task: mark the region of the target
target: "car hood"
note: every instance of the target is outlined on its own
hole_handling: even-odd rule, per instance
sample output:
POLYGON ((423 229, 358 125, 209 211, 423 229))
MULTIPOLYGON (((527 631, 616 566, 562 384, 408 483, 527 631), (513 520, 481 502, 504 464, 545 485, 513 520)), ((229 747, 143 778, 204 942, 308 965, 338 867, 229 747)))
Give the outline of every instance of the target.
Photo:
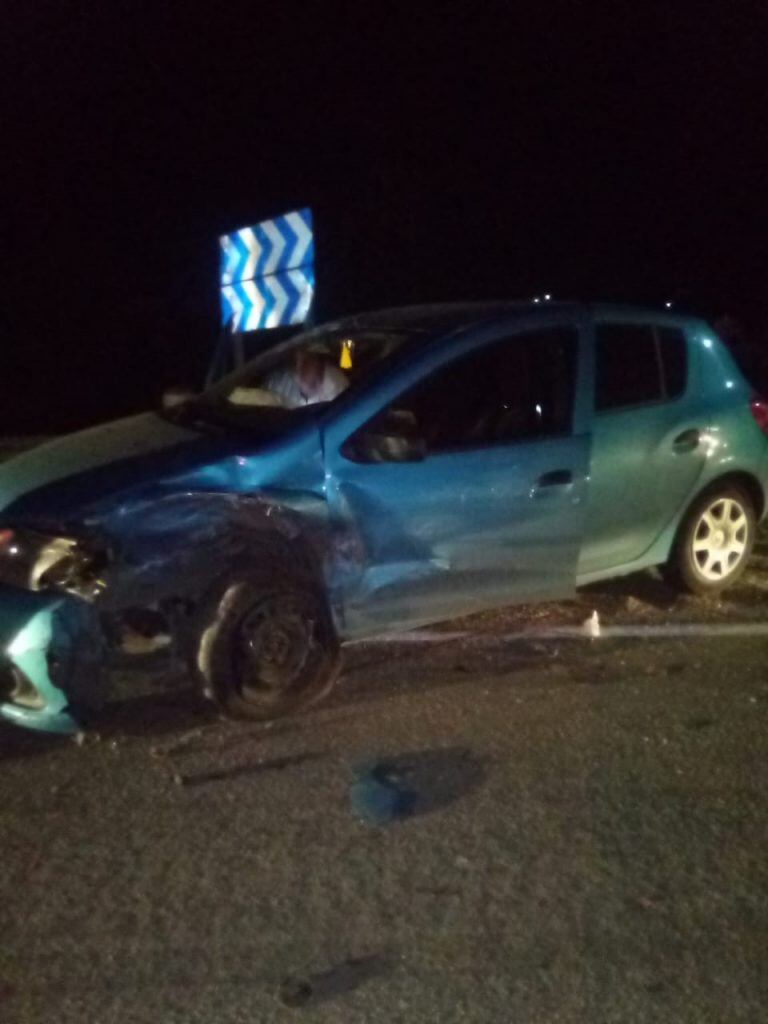
POLYGON ((246 444, 243 437, 220 431, 191 429, 170 421, 155 413, 146 413, 88 429, 47 442, 0 465, 0 516, 5 523, 66 521, 126 493, 187 489, 216 490, 238 490, 238 468, 245 460, 234 456, 251 455, 274 442, 286 429, 270 421, 251 433, 246 444))

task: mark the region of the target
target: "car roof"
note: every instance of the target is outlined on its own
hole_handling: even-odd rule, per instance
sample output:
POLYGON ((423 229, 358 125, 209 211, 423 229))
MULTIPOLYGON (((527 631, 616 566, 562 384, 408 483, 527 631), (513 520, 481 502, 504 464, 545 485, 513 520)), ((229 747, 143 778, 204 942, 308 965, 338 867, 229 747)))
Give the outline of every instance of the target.
POLYGON ((436 330, 456 328, 518 312, 522 314, 532 307, 528 302, 490 302, 436 303, 389 308, 361 313, 339 320, 341 326, 359 329, 423 330, 431 332, 436 330))
POLYGON ((606 303, 535 301, 497 301, 429 304, 387 308, 341 318, 330 325, 340 330, 386 330, 433 334, 438 331, 454 330, 517 315, 527 318, 539 316, 544 320, 555 312, 569 314, 587 313, 596 316, 619 316, 623 314, 634 319, 646 317, 671 323, 701 322, 697 318, 664 308, 606 303))

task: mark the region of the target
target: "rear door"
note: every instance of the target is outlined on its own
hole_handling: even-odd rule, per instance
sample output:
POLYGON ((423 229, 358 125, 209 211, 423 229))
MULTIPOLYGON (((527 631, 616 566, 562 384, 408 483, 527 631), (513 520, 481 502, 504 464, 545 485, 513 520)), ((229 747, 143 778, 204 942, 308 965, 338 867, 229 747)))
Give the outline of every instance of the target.
POLYGON ((403 369, 380 390, 330 423, 324 436, 328 501, 340 534, 354 539, 359 546, 342 582, 347 636, 410 626, 518 600, 560 596, 573 592, 582 525, 589 443, 583 428, 590 411, 580 406, 580 333, 574 323, 555 323, 539 329, 516 329, 449 341, 439 353, 403 369))
POLYGON ((706 448, 701 436, 706 426, 689 398, 693 352, 683 328, 673 323, 617 314, 616 318, 599 318, 594 326, 594 414, 589 496, 583 549, 579 563, 579 576, 602 573, 641 559, 694 490, 706 462, 706 448))

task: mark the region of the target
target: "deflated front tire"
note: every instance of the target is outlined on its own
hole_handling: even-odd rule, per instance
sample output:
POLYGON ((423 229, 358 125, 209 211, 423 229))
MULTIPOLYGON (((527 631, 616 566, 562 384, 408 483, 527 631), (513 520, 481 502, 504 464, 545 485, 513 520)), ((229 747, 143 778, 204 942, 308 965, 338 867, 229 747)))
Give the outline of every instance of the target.
POLYGON ((294 567, 281 570, 254 566, 243 568, 215 585, 200 606, 194 631, 194 668, 207 693, 233 716, 261 720, 279 717, 314 703, 330 691, 338 675, 340 660, 339 646, 325 600, 309 575, 294 567))

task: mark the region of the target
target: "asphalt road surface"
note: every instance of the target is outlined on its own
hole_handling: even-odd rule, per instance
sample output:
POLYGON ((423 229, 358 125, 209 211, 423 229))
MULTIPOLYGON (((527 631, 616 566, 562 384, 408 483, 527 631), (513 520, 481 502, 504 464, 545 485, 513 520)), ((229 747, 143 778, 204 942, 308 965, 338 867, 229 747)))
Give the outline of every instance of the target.
POLYGON ((124 696, 80 744, 0 729, 0 820, 3 868, 0 886, 0 1020, 5 1024, 236 1024, 274 1021, 535 1024, 763 1022, 768 1004, 768 805, 768 637, 644 636, 626 638, 510 639, 510 632, 581 622, 596 608, 604 625, 763 622, 768 604, 768 559, 764 550, 744 583, 723 601, 679 600, 648 576, 592 591, 571 604, 507 611, 450 626, 466 635, 351 647, 338 692, 322 707, 268 727, 223 721, 189 691, 152 693, 143 672, 121 681, 124 696))

